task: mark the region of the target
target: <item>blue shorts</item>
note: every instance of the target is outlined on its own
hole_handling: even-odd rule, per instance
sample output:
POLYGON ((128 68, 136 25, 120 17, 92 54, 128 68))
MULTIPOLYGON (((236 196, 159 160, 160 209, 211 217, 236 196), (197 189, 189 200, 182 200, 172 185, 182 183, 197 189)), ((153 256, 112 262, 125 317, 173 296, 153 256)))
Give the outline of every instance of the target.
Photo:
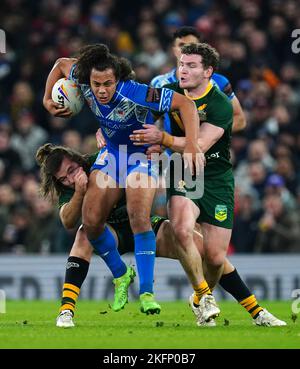
POLYGON ((128 153, 126 149, 122 149, 117 150, 110 146, 108 146, 101 149, 94 164, 91 166, 91 171, 95 170, 99 170, 114 179, 115 182, 122 188, 126 188, 126 180, 129 174, 134 173, 145 173, 149 176, 157 180, 159 172, 158 163, 153 161, 148 160, 146 155, 140 152, 138 153, 128 153))

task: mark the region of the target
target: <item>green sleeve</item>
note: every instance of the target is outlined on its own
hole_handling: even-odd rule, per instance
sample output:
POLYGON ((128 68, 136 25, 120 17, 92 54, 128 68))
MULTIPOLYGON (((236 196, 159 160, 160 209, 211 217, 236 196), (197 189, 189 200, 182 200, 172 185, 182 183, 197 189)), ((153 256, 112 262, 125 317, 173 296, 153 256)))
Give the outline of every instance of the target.
POLYGON ((206 121, 211 124, 215 125, 224 129, 225 130, 232 128, 233 116, 233 110, 232 105, 229 99, 222 92, 218 92, 214 97, 212 102, 208 105, 206 113, 207 117, 206 121))
POLYGON ((183 93, 181 92, 182 90, 181 88, 180 90, 179 83, 180 82, 173 82, 175 83, 170 83, 163 86, 162 88, 167 88, 175 91, 176 92, 183 93))
POLYGON ((58 208, 60 209, 63 205, 67 203, 71 200, 73 196, 75 191, 71 189, 65 191, 59 196, 58 203, 58 208))
POLYGON ((99 152, 100 151, 96 152, 88 156, 88 160, 90 167, 93 165, 96 160, 99 153, 99 152))

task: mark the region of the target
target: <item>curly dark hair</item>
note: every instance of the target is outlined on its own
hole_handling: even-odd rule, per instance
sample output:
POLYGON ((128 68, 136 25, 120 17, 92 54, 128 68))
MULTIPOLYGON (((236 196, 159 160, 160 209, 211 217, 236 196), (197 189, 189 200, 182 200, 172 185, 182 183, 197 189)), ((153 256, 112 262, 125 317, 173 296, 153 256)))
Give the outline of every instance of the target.
POLYGON ((55 176, 60 167, 63 160, 66 157, 82 166, 86 173, 90 172, 89 171, 89 165, 87 155, 84 155, 64 146, 54 145, 50 143, 46 143, 37 150, 36 156, 36 160, 40 168, 41 183, 40 188, 40 192, 43 197, 48 198, 48 197, 54 202, 55 197, 60 195, 67 187, 62 184, 55 176))
POLYGON ((134 79, 135 75, 130 63, 127 59, 111 54, 108 48, 105 44, 96 44, 92 45, 88 45, 84 47, 80 50, 76 64, 75 74, 78 79, 79 83, 89 84, 91 71, 93 68, 99 71, 103 71, 107 69, 112 69, 117 80, 121 80, 125 81, 127 80, 134 79))
POLYGON ((190 43, 192 44, 187 44, 181 47, 181 50, 182 54, 187 54, 189 55, 194 54, 202 56, 202 63, 204 68, 206 69, 210 67, 212 67, 214 72, 215 71, 216 71, 218 67, 219 63, 219 54, 216 50, 216 49, 206 43, 190 43))

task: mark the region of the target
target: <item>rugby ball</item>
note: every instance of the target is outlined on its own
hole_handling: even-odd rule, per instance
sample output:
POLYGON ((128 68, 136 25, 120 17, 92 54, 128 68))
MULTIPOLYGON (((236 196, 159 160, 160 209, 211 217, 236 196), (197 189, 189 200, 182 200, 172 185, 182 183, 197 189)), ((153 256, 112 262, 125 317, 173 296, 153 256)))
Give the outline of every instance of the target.
POLYGON ((64 107, 68 107, 71 111, 73 116, 77 114, 82 110, 84 103, 84 98, 82 93, 79 87, 72 81, 66 78, 60 78, 54 85, 52 89, 52 100, 57 103, 64 107))

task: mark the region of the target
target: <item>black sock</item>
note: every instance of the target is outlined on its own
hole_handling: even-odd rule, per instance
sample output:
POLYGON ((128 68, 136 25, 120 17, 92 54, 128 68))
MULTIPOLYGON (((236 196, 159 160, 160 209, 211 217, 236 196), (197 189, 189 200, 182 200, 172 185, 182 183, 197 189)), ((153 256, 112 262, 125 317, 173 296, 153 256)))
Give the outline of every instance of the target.
POLYGON ((89 267, 89 262, 83 259, 76 257, 70 256, 67 263, 66 267, 65 280, 63 287, 61 304, 60 311, 65 310, 71 310, 74 315, 75 308, 76 302, 80 292, 80 289, 87 275, 89 267))
POLYGON ((252 294, 239 275, 236 269, 234 269, 234 271, 224 275, 220 278, 219 284, 239 302, 252 295, 252 294))

